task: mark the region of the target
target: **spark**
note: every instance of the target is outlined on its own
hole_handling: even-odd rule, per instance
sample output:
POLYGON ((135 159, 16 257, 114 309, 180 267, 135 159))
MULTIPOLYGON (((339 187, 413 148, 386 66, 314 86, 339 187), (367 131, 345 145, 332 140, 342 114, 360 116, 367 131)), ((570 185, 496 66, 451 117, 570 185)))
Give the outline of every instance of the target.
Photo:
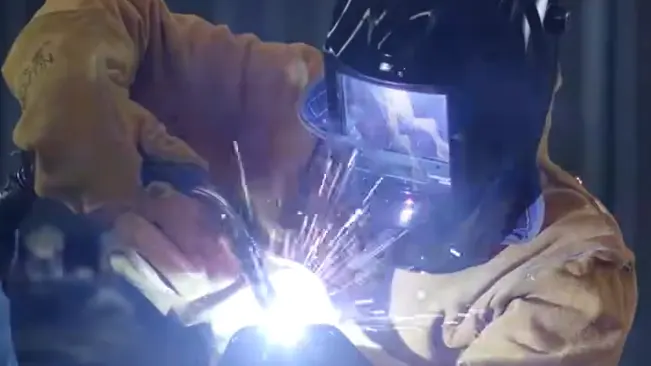
POLYGON ((240 152, 239 145, 237 141, 233 141, 233 147, 238 167, 240 182, 240 186, 242 198, 244 202, 245 210, 245 219, 247 223, 253 222, 253 211, 252 202, 245 171, 244 165, 244 161, 240 152))
MULTIPOLYGON (((355 168, 360 155, 357 150, 352 150, 343 159, 332 151, 317 165, 317 171, 312 171, 313 184, 307 192, 306 204, 293 212, 298 224, 296 228, 274 228, 267 233, 269 248, 275 255, 303 264, 326 283, 329 295, 334 299, 343 294, 352 294, 353 298, 341 307, 351 307, 352 318, 366 331, 379 331, 393 327, 408 327, 406 319, 391 319, 386 310, 376 308, 384 306, 371 299, 355 299, 357 289, 373 283, 379 275, 385 271, 383 256, 391 246, 409 232, 408 227, 415 210, 414 202, 408 199, 404 204, 397 220, 402 228, 395 229, 381 228, 380 232, 370 232, 365 225, 373 216, 371 206, 384 182, 383 176, 366 182, 371 187, 364 191, 351 194, 351 183, 355 178, 355 168), (357 198, 351 201, 351 196, 357 198)), ((236 141, 233 146, 238 163, 242 193, 247 214, 253 217, 252 208, 254 201, 250 194, 246 180, 245 166, 236 141)), ((285 202, 281 201, 281 211, 285 202)))

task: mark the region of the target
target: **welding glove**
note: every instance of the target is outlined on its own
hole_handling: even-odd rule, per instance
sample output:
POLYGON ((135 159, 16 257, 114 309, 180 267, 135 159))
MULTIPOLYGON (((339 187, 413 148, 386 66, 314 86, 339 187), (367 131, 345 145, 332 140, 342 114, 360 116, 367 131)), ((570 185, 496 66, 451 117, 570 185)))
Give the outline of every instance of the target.
POLYGON ((169 184, 155 181, 143 191, 135 208, 121 213, 115 217, 111 230, 103 236, 103 247, 109 250, 105 257, 108 261, 107 265, 124 276, 142 292, 161 312, 166 313, 173 307, 179 306, 233 283, 239 277, 239 263, 230 250, 228 239, 222 235, 226 230, 219 226, 219 220, 210 220, 213 216, 208 207, 197 200, 180 193, 169 184))

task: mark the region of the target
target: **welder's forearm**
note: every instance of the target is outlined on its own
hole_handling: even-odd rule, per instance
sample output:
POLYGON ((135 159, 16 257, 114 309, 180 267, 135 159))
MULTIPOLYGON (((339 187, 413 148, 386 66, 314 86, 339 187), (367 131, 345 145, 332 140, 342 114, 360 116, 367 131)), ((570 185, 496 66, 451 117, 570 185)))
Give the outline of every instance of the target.
POLYGON ((13 135, 15 144, 20 148, 35 154, 35 190, 38 195, 59 200, 75 211, 90 211, 105 202, 129 201, 135 193, 140 173, 140 156, 133 136, 133 127, 127 126, 128 100, 128 83, 137 66, 138 45, 114 17, 110 9, 103 9, 100 2, 90 1, 84 4, 97 4, 87 9, 79 5, 79 9, 58 9, 62 4, 49 0, 21 33, 15 42, 3 67, 3 74, 13 94, 21 103, 22 115, 13 135))

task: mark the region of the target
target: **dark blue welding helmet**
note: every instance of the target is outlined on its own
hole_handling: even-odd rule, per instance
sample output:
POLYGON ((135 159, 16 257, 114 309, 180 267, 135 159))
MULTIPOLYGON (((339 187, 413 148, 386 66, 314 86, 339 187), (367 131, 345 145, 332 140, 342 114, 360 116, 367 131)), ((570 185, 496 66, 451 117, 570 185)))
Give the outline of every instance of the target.
POLYGON ((506 245, 527 243, 541 231, 544 212, 537 161, 537 151, 557 81, 559 36, 565 28, 568 13, 553 0, 338 0, 323 50, 325 61, 324 78, 311 86, 302 105, 301 116, 305 125, 319 140, 306 180, 306 196, 318 196, 329 203, 309 214, 335 217, 330 224, 355 237, 353 251, 367 254, 366 259, 381 256, 397 267, 436 273, 456 271, 488 261, 506 245))

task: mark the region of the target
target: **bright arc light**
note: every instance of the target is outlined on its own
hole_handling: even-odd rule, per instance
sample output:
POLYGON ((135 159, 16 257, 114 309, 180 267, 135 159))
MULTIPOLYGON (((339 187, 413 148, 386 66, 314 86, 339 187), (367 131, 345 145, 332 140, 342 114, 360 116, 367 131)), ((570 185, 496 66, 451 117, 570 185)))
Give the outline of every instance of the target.
POLYGON ((331 303, 322 281, 314 274, 307 270, 285 269, 272 275, 271 280, 277 293, 277 297, 270 307, 262 316, 260 327, 269 343, 287 346, 294 346, 302 340, 305 328, 310 325, 325 324, 335 325, 338 315, 331 303))
POLYGON ((404 205, 401 211, 400 210, 400 214, 399 218, 400 224, 404 226, 409 224, 412 219, 415 212, 414 205, 414 201, 411 199, 407 199, 404 203, 404 205))
POLYGON ((270 275, 270 280, 274 287, 276 293, 276 297, 268 309, 263 309, 257 302, 253 293, 249 287, 244 288, 213 310, 212 323, 213 332, 219 338, 226 341, 239 330, 248 326, 257 326, 269 344, 287 347, 291 347, 301 343, 306 326, 326 324, 337 326, 339 315, 330 300, 325 286, 318 276, 300 264, 285 259, 271 258, 266 265, 270 275))

